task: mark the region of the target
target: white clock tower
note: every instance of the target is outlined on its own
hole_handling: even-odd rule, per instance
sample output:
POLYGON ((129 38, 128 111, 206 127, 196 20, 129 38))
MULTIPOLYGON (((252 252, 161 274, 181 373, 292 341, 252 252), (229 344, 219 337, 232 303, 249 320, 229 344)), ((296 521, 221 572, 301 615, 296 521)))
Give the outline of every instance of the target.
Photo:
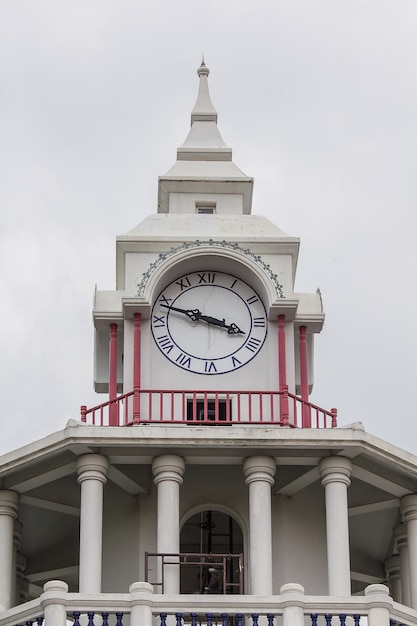
POLYGON ((367 433, 360 422, 338 428, 335 409, 323 409, 308 401, 313 382, 313 338, 322 329, 324 318, 320 294, 302 294, 293 292, 299 243, 266 219, 252 214, 253 181, 234 165, 230 148, 222 140, 208 89, 208 70, 203 62, 198 71, 200 86, 189 133, 168 173, 159 178, 158 211, 117 240, 117 282, 115 291, 95 291, 95 390, 108 395, 98 407, 81 407, 81 421, 71 420, 65 429, 0 458, 0 626, 28 625, 65 626, 70 622, 92 626, 214 626, 290 626, 321 625, 417 626, 417 457, 367 433))
MULTIPOLYGON (((245 420, 238 408, 239 395, 219 392, 266 391, 299 393, 306 402, 313 380, 313 337, 321 330, 324 318, 320 294, 295 294, 294 286, 299 240, 286 234, 265 218, 251 215, 253 179, 243 174, 232 161, 232 150, 224 143, 217 126, 217 114, 210 99, 207 81, 209 71, 203 62, 198 71, 200 83, 197 101, 191 115, 191 129, 184 143, 177 151, 177 161, 167 174, 159 178, 158 211, 125 235, 117 238, 117 288, 115 292, 96 292, 94 312, 96 335, 96 390, 110 392, 110 399, 116 398, 116 390, 126 393, 136 388, 154 390, 163 388, 188 392, 186 399, 188 420, 245 420), (209 413, 190 411, 193 390, 217 392, 208 399, 209 413), (113 333, 113 342, 108 352, 109 328, 113 333)), ((270 404, 262 409, 264 422, 296 424, 297 415, 285 407, 278 396, 262 398, 253 409, 259 418, 259 406, 270 404)), ((149 419, 146 399, 126 416, 133 422, 149 419)), ((200 394, 195 400, 199 407, 205 396, 200 394)), ((311 416, 304 414, 304 421, 307 426, 311 416)))

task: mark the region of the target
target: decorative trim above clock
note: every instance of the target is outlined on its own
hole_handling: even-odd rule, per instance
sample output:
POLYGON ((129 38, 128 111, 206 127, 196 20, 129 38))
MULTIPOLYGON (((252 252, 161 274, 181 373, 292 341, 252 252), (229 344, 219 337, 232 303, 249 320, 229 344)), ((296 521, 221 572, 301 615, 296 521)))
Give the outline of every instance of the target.
POLYGON ((165 261, 172 256, 184 250, 203 247, 217 247, 234 251, 239 253, 250 259, 258 265, 267 274, 275 289, 276 293, 279 298, 284 298, 283 288, 278 279, 277 275, 271 270, 270 265, 266 264, 260 255, 255 254, 248 248, 241 247, 238 243, 224 240, 220 241, 211 239, 204 241, 197 240, 186 242, 171 248, 167 252, 161 253, 158 256, 149 266, 147 270, 143 274, 137 286, 137 296, 143 296, 147 282, 154 271, 165 261))

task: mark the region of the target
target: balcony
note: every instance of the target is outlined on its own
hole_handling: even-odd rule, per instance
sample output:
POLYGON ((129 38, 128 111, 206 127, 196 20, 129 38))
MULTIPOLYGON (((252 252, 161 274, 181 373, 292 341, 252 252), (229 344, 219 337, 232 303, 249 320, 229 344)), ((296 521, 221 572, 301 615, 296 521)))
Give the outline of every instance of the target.
POLYGON ((288 387, 276 391, 239 391, 199 390, 161 390, 137 389, 91 408, 81 406, 81 421, 90 425, 105 426, 129 426, 143 424, 194 424, 212 426, 240 424, 241 425, 258 425, 297 428, 335 428, 337 424, 337 409, 326 410, 295 395, 288 392, 288 387))
POLYGON ((280 595, 270 596, 228 595, 170 595, 154 594, 151 585, 145 582, 132 583, 128 593, 87 594, 77 593, 68 593, 66 583, 59 581, 50 581, 45 584, 43 593, 39 598, 0 613, 0 626, 15 626, 19 624, 46 626, 61 626, 86 624, 92 626, 204 626, 304 626, 308 624, 312 626, 417 626, 417 612, 393 601, 386 586, 377 584, 368 586, 363 596, 336 597, 305 595, 302 586, 290 583, 281 588, 280 595))

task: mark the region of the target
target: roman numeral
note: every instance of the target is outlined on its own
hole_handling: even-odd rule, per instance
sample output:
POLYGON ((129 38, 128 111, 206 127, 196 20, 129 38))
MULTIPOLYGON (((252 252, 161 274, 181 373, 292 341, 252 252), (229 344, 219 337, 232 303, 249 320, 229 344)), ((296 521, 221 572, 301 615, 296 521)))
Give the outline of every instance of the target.
POLYGON ((190 369, 191 363, 191 358, 188 356, 183 354, 183 353, 179 353, 181 354, 174 360, 182 366, 187 368, 190 369))
POLYGON ((234 368, 240 365, 241 365, 241 361, 238 361, 240 360, 233 356, 232 357, 232 363, 234 368))
POLYGON ((217 369, 215 363, 211 361, 211 362, 206 361, 205 364, 205 372, 209 373, 213 371, 213 372, 217 372, 217 369))
POLYGON ((230 288, 233 289, 236 283, 237 283, 237 279, 235 279, 232 284, 230 288))
POLYGON ((254 317, 253 323, 254 327, 265 327, 266 323, 266 321, 264 317, 256 317, 255 319, 254 317))
POLYGON ((214 283, 215 277, 215 273, 201 273, 203 274, 198 273, 199 281, 198 285, 199 284, 204 283, 214 283))
POLYGON ((187 276, 176 281, 176 284, 179 285, 179 286, 181 290, 182 291, 189 288, 191 285, 191 284, 187 276))
POLYGON ((172 298, 167 298, 162 294, 159 300, 159 301, 168 306, 170 306, 172 302, 172 298))
POLYGON ((254 296, 251 297, 246 300, 249 305, 251 305, 258 301, 258 297, 254 295, 254 296))
POLYGON ((174 347, 173 342, 172 344, 171 340, 168 335, 163 335, 159 337, 158 336, 157 340, 162 349, 163 350, 169 354, 174 347))
POLYGON ((261 344, 261 340, 254 338, 250 338, 246 344, 245 347, 250 351, 254 353, 258 349, 261 344))
POLYGON ((159 316, 154 315, 153 318, 153 324, 155 328, 157 328, 165 326, 165 316, 157 317, 159 316))

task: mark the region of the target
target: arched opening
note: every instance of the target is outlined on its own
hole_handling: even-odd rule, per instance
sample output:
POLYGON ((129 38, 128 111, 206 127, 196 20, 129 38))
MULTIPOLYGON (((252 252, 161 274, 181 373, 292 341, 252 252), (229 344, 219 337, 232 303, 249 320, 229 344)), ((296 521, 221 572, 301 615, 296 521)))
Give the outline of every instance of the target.
POLYGON ((184 555, 181 568, 181 593, 222 594, 238 594, 243 592, 243 536, 241 528, 234 518, 224 512, 213 510, 205 510, 192 515, 183 525, 180 538, 181 545, 180 552, 184 555))

